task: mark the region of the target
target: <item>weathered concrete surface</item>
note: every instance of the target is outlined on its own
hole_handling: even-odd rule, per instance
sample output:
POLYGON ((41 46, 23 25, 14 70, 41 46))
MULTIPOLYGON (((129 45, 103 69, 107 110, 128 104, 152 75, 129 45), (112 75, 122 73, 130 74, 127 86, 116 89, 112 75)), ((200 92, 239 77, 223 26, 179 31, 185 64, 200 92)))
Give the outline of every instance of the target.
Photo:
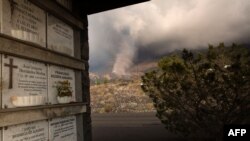
POLYGON ((155 116, 155 113, 124 113, 120 114, 93 114, 92 116, 93 134, 93 141, 170 141, 183 140, 172 134, 168 132, 160 122, 155 116))

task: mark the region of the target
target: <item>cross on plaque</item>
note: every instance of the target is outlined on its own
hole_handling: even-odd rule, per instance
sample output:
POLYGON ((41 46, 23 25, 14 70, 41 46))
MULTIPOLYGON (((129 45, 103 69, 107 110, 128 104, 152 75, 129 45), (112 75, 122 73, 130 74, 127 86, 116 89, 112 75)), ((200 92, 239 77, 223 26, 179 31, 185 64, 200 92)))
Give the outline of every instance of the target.
POLYGON ((13 70, 14 68, 18 68, 18 66, 16 66, 13 64, 13 60, 11 57, 9 60, 9 64, 5 63, 4 66, 9 67, 9 89, 12 89, 13 87, 13 70))

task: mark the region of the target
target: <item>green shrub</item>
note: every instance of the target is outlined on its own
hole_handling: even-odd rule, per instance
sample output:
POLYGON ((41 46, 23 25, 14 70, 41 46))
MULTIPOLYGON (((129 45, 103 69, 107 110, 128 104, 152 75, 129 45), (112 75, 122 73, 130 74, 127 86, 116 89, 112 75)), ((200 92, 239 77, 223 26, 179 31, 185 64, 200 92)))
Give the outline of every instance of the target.
POLYGON ((217 138, 219 140, 222 138, 223 124, 249 124, 250 114, 250 54, 249 49, 244 48, 234 44, 230 47, 224 47, 223 42, 219 46, 215 47, 209 45, 209 49, 206 53, 194 54, 191 52, 184 49, 181 56, 178 55, 165 57, 159 61, 157 69, 147 73, 142 78, 142 90, 153 100, 157 113, 157 117, 159 118, 169 131, 176 132, 186 136, 195 135, 203 135, 217 138))

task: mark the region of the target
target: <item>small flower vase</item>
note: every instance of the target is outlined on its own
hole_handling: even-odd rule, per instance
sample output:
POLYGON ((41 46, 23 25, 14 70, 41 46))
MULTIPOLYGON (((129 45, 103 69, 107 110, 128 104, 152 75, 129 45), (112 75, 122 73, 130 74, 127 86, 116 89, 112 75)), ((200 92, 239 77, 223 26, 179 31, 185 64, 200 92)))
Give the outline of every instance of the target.
POLYGON ((63 104, 70 103, 72 98, 72 96, 57 96, 57 99, 58 103, 63 104))

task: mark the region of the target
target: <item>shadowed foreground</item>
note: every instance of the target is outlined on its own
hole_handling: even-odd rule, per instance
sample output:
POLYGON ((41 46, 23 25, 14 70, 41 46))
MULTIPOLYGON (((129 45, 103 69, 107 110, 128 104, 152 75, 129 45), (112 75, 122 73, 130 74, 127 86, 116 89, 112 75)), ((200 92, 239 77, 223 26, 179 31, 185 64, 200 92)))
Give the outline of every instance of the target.
POLYGON ((160 122, 155 116, 155 113, 121 113, 117 114, 93 114, 92 116, 93 130, 93 141, 165 141, 180 140, 174 135, 168 132, 160 122))

